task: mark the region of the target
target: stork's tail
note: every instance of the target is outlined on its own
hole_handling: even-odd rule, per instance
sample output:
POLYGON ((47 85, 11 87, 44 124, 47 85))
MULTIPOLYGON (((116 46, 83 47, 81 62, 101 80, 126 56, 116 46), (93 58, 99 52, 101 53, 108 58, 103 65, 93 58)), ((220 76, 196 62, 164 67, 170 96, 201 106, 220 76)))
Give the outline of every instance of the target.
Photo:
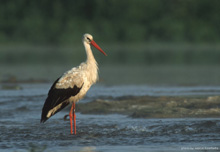
POLYGON ((68 100, 65 101, 61 103, 55 107, 51 109, 46 106, 44 106, 42 110, 41 121, 39 122, 43 123, 47 120, 52 116, 64 108, 69 104, 68 100))

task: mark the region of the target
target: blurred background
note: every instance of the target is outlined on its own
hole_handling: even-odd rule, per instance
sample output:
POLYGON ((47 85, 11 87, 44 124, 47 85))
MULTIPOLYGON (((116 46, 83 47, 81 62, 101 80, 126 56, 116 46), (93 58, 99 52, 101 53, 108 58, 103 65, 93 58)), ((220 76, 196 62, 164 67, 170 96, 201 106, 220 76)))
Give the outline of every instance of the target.
POLYGON ((220 0, 125 0, 59 0, 2 0, 0 3, 0 82, 44 82, 53 81, 63 73, 73 67, 78 65, 87 58, 84 49, 81 38, 84 33, 89 33, 93 35, 94 39, 108 55, 107 58, 93 48, 94 55, 100 67, 100 83, 109 85, 126 84, 169 85, 220 85, 220 72, 219 68, 220 62, 220 0))

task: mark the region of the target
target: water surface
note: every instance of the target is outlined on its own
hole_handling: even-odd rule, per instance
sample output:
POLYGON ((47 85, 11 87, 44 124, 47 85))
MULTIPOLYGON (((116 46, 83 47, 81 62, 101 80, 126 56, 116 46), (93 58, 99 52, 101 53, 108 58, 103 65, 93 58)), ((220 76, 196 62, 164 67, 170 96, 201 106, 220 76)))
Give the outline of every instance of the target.
MULTIPOLYGON (((68 108, 60 112, 51 118, 44 124, 40 124, 41 109, 51 84, 17 84, 23 89, 17 90, 1 90, 0 95, 0 150, 4 152, 37 151, 110 151, 118 151, 122 152, 127 151, 186 151, 199 149, 203 151, 220 151, 219 143, 220 143, 220 118, 199 118, 163 119, 133 119, 124 115, 113 114, 109 115, 84 115, 77 112, 77 135, 70 135, 69 121, 64 121, 62 117, 68 113, 68 108)), ((110 98, 133 95, 138 96, 144 95, 159 96, 209 96, 220 94, 220 87, 216 86, 190 86, 186 87, 180 86, 176 87, 162 86, 137 86, 133 85, 127 86, 113 86, 95 85, 88 93, 86 98, 80 102, 88 102, 98 98, 110 98)))

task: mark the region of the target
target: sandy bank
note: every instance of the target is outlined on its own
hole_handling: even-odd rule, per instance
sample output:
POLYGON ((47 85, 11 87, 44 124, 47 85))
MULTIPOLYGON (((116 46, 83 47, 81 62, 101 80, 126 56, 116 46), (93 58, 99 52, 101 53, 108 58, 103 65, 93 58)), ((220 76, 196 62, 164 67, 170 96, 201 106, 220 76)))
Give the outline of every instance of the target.
POLYGON ((127 97, 122 97, 111 100, 98 99, 88 103, 78 103, 76 109, 77 107, 77 112, 80 112, 84 114, 109 114, 113 113, 124 114, 134 118, 173 118, 196 117, 220 117, 220 96, 198 97, 169 97, 167 96, 159 97, 143 96, 139 97, 129 96, 125 96, 127 97))

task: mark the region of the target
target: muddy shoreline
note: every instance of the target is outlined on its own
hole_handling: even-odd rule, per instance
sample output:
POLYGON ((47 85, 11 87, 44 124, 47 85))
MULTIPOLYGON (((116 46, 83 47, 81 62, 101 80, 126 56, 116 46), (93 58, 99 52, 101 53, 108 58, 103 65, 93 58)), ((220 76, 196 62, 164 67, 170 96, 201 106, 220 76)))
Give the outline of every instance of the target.
POLYGON ((76 104, 77 112, 81 112, 83 114, 124 114, 130 117, 135 118, 188 118, 186 117, 195 118, 216 118, 220 117, 220 96, 198 97, 175 97, 163 96, 159 97, 147 96, 126 96, 113 99, 97 99, 93 101, 86 103, 82 103, 80 102, 76 104))

